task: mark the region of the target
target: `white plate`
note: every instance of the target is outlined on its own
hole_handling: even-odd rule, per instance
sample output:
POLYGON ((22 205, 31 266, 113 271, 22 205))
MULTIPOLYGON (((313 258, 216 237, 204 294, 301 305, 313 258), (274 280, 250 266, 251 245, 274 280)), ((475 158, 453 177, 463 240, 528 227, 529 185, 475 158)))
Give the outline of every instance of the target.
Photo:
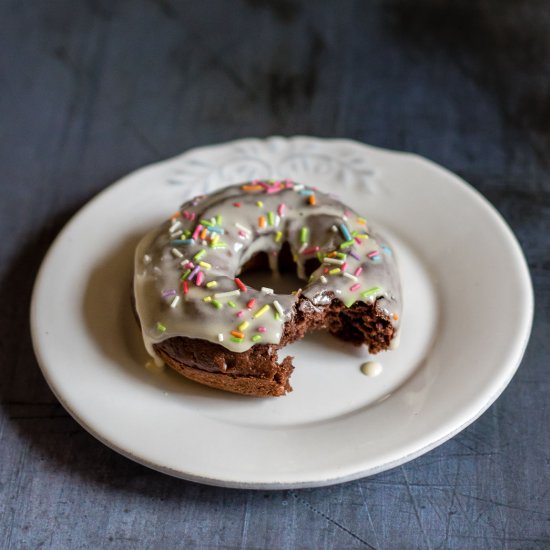
POLYGON ((53 244, 37 277, 32 304, 31 319, 34 348, 47 382, 66 409, 95 437, 127 457, 171 475, 214 485, 253 488, 281 488, 321 486, 367 476, 409 461, 453 436, 477 418, 501 393, 517 369, 529 337, 533 311, 533 294, 527 266, 514 236, 493 207, 466 183, 442 168, 417 156, 376 149, 353 141, 274 137, 264 140, 248 139, 192 150, 176 158, 139 170, 106 189, 75 215, 53 244), (405 301, 400 349, 377 356, 385 370, 376 378, 365 377, 358 367, 369 355, 321 333, 287 348, 295 357, 294 392, 280 399, 257 399, 228 394, 192 383, 170 371, 153 371, 143 367, 147 360, 130 307, 133 250, 139 237, 170 215, 186 199, 231 183, 262 177, 290 178, 341 194, 341 198, 385 229, 400 259, 405 301))

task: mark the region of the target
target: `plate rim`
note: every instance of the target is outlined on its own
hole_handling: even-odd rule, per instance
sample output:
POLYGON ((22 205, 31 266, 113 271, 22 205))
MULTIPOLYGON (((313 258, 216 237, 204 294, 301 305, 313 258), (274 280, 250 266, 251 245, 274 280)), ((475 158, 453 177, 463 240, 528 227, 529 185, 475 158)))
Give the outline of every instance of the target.
POLYGON ((90 434, 111 449, 132 460, 159 472, 190 481, 218 487, 264 490, 279 490, 320 487, 348 482, 385 471, 401 465, 421 456, 452 438, 480 417, 498 398, 509 384, 520 365, 530 338, 534 316, 534 292, 528 265, 518 240, 509 225, 494 205, 469 183, 451 171, 429 159, 418 154, 373 146, 348 138, 322 138, 304 135, 288 136, 275 135, 262 138, 243 138, 188 149, 182 153, 136 169, 108 185, 79 208, 69 219, 55 237, 43 258, 33 286, 30 308, 30 323, 32 344, 39 367, 51 391, 67 412, 90 434), (81 215, 114 189, 122 186, 138 175, 175 163, 190 153, 206 153, 210 150, 250 142, 267 142, 275 140, 290 140, 305 139, 332 145, 345 144, 411 159, 441 173, 447 181, 469 194, 498 225, 502 235, 506 237, 507 251, 512 255, 517 266, 521 268, 520 278, 527 298, 522 311, 523 317, 521 338, 515 341, 514 354, 506 363, 506 376, 491 395, 486 396, 484 405, 450 431, 446 429, 444 434, 412 452, 390 461, 349 474, 331 476, 303 481, 258 482, 197 475, 156 464, 141 457, 104 437, 90 426, 72 410, 57 390, 49 375, 47 361, 43 356, 39 339, 37 301, 47 269, 52 260, 54 251, 81 215))

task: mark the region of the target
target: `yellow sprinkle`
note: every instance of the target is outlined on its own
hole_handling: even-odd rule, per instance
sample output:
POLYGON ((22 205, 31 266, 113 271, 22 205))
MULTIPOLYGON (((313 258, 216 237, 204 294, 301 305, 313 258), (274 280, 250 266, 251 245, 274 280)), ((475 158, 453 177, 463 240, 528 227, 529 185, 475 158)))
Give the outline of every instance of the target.
POLYGON ((363 239, 367 239, 370 237, 366 234, 358 234, 354 236, 358 237, 356 238, 363 239))
POLYGON ((282 231, 277 231, 274 238, 275 242, 280 242, 281 239, 283 235, 282 231))
POLYGON ((341 272, 341 270, 338 266, 338 268, 334 268, 332 269, 328 272, 330 275, 334 275, 341 272))
POLYGON ((264 204, 263 203, 262 201, 257 201, 257 203, 256 203, 258 207, 262 208, 264 204))
POLYGON ((212 297, 210 296, 205 296, 203 299, 204 302, 210 302, 212 301, 212 297))
POLYGON ((211 264, 208 263, 200 260, 199 265, 205 269, 210 269, 212 267, 211 264))
POLYGON ((242 323, 238 325, 238 330, 242 332, 242 331, 246 330, 247 327, 248 329, 249 323, 248 321, 243 321, 242 323))
POLYGON ((213 288, 217 286, 217 281, 211 281, 205 284, 207 285, 204 285, 208 288, 213 288))
POLYGON ((270 304, 266 304, 263 306, 258 310, 256 312, 253 316, 255 318, 257 318, 261 316, 267 312, 270 308, 270 304))
POLYGON ((210 244, 212 245, 214 244, 219 240, 220 236, 218 233, 214 233, 210 240, 210 244))

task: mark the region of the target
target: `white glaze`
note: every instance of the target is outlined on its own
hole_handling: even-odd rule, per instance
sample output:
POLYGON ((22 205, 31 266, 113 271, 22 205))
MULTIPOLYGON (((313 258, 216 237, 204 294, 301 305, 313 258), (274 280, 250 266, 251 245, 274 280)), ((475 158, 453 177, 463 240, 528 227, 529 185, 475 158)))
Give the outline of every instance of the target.
POLYGON ((284 242, 288 242, 296 263, 298 276, 305 279, 305 264, 308 259, 335 251, 348 256, 327 258, 312 274, 302 293, 308 299, 300 302, 300 308, 317 308, 329 304, 336 295, 348 307, 358 300, 374 303, 389 317, 397 329, 401 310, 399 282, 393 254, 386 243, 366 225, 366 221, 335 198, 305 186, 294 186, 291 182, 255 183, 231 186, 208 196, 200 196, 181 206, 179 214, 145 236, 136 249, 135 262, 134 295, 147 351, 155 358, 153 344, 175 336, 205 339, 237 352, 245 351, 257 342, 279 344, 285 320, 289 319, 298 302, 297 295, 282 295, 249 288, 235 296, 226 297, 222 294, 237 290, 234 278, 239 275, 241 266, 259 252, 267 252, 271 269, 277 270, 278 255, 284 242), (195 268, 199 262, 205 262, 201 284, 197 285, 199 274, 189 283, 187 295, 183 293, 181 278, 189 263, 195 268), (211 225, 205 235, 195 229, 202 219, 211 225), (353 245, 340 249, 346 239, 346 229, 353 233, 353 245), (210 246, 211 237, 224 244, 224 249, 210 246), (240 342, 230 332, 237 331, 245 335, 240 342), (360 294, 370 289, 376 289, 368 297, 360 294), (256 301, 252 308, 246 307, 252 298, 256 301), (266 303, 269 309, 257 317, 266 303), (310 195, 315 195, 315 204, 310 204, 310 195), (215 287, 204 286, 212 280, 215 287), (367 255, 377 251, 375 259, 367 255), (197 253, 203 255, 197 260, 193 259, 197 253), (264 223, 260 226, 259 217, 264 217, 264 223), (238 328, 244 322, 248 323, 245 328, 238 328), (258 188, 262 191, 245 191, 258 188))

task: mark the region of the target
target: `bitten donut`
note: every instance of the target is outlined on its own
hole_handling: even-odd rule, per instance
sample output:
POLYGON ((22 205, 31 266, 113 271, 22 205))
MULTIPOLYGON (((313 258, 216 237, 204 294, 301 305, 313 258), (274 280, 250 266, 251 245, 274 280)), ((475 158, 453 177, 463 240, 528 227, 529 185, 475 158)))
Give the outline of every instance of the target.
POLYGON ((393 253, 387 242, 367 224, 367 220, 332 196, 288 180, 278 181, 254 181, 228 187, 208 195, 199 196, 187 202, 159 228, 148 233, 137 246, 135 257, 134 292, 135 308, 147 350, 157 362, 164 362, 185 377, 218 389, 254 396, 280 396, 291 390, 289 379, 293 369, 291 356, 278 361, 277 353, 280 348, 303 337, 308 330, 327 329, 337 337, 357 345, 367 344, 370 354, 396 346, 398 338, 401 309, 399 278, 393 253), (298 276, 306 281, 304 288, 287 295, 278 294, 268 287, 254 288, 246 284, 246 269, 266 260, 273 271, 295 262, 298 276))

